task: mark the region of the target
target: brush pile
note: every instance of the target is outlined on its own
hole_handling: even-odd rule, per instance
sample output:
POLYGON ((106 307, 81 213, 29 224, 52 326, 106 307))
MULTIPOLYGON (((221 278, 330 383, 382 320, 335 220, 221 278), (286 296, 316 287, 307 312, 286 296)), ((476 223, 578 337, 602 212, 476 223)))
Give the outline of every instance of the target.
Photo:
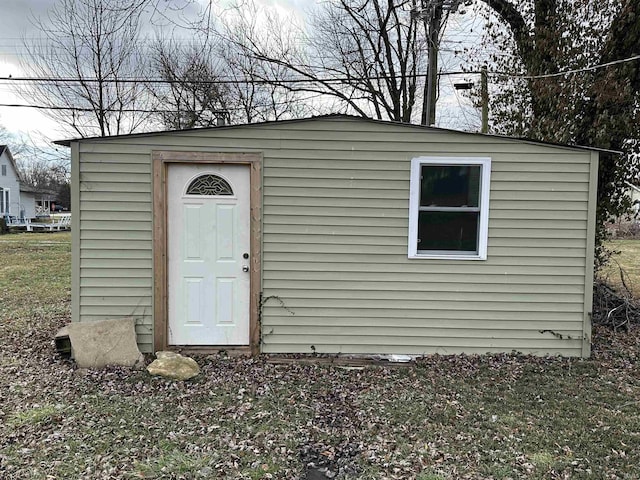
POLYGON ((618 288, 613 288, 606 280, 597 278, 594 283, 593 302, 593 323, 597 325, 603 325, 611 328, 615 331, 622 330, 629 330, 632 324, 640 324, 640 302, 634 298, 630 290, 625 283, 623 278, 622 285, 618 288))

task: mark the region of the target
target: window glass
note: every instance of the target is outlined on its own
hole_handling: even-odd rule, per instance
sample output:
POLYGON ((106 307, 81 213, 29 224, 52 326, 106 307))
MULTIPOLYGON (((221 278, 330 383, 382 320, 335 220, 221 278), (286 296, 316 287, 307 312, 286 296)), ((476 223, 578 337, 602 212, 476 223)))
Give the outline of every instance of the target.
POLYGON ((418 221, 418 232, 417 247, 418 251, 448 251, 477 252, 478 228, 480 212, 434 211, 420 211, 418 221))
POLYGON ((1 168, 1 174, 2 176, 6 176, 7 174, 7 167, 6 165, 2 165, 1 168))
POLYGON ((188 187, 186 193, 188 195, 204 195, 208 196, 229 195, 234 195, 231 187, 226 180, 216 175, 210 174, 205 174, 194 179, 188 187))
POLYGON ((431 157, 425 156, 412 158, 411 163, 408 254, 409 258, 472 260, 486 260, 488 247, 488 229, 491 164, 491 158, 475 156, 461 157, 431 157))
POLYGON ((439 206, 444 207, 479 206, 479 194, 481 170, 481 166, 477 165, 421 165, 421 183, 420 206, 439 206))

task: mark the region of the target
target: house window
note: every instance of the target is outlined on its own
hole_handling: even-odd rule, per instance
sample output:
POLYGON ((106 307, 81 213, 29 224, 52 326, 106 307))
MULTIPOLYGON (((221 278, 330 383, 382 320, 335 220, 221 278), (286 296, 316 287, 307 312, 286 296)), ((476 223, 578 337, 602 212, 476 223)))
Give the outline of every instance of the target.
POLYGON ((10 212, 10 190, 6 188, 0 188, 0 214, 9 214, 10 212))
POLYGON ((1 167, 1 174, 2 176, 6 176, 7 174, 7 166, 3 164, 1 167))
POLYGON ((214 174, 206 174, 198 177, 191 182, 186 191, 186 195, 194 195, 217 196, 221 195, 226 196, 233 196, 233 190, 226 180, 214 174))
POLYGON ((452 157, 419 157, 412 159, 410 187, 410 215, 408 250, 408 258, 454 259, 485 260, 487 256, 488 220, 491 159, 475 157, 464 158, 452 157))

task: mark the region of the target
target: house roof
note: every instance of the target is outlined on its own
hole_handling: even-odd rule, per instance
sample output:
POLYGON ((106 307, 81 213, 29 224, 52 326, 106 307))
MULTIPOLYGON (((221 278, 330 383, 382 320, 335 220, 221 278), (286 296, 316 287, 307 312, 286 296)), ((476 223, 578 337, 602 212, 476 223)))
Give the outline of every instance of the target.
POLYGON ((40 191, 34 187, 33 187, 29 185, 20 183, 20 191, 22 192, 33 193, 37 193, 40 191))
POLYGON ((6 153, 19 181, 19 182, 23 182, 20 172, 8 146, 6 145, 0 145, 0 155, 1 155, 6 152, 6 153))
POLYGON ((614 150, 609 150, 600 148, 549 142, 521 137, 513 137, 501 135, 476 133, 430 126, 412 124, 396 121, 372 119, 364 117, 344 114, 329 114, 295 119, 270 121, 229 125, 208 127, 204 127, 176 130, 165 130, 117 135, 105 137, 92 137, 78 138, 54 141, 55 144, 69 147, 72 142, 96 140, 103 140, 133 137, 155 136, 170 133, 174 134, 176 133, 211 130, 249 128, 273 124, 298 123, 313 121, 323 119, 342 119, 364 121, 373 123, 399 125, 409 128, 415 128, 427 131, 432 131, 449 132, 459 134, 503 139, 534 144, 552 146, 582 150, 593 151, 617 154, 622 153, 614 150))
POLYGON ((33 186, 22 183, 20 185, 20 191, 23 192, 37 194, 44 196, 57 197, 58 193, 53 190, 42 188, 33 187, 33 186))

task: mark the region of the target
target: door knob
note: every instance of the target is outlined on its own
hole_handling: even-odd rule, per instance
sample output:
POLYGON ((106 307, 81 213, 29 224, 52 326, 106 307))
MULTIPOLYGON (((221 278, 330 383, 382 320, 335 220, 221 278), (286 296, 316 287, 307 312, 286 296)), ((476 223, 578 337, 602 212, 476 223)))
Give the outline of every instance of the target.
POLYGON ((242 267, 242 271, 245 272, 249 272, 249 266, 247 265, 243 265, 242 267))

